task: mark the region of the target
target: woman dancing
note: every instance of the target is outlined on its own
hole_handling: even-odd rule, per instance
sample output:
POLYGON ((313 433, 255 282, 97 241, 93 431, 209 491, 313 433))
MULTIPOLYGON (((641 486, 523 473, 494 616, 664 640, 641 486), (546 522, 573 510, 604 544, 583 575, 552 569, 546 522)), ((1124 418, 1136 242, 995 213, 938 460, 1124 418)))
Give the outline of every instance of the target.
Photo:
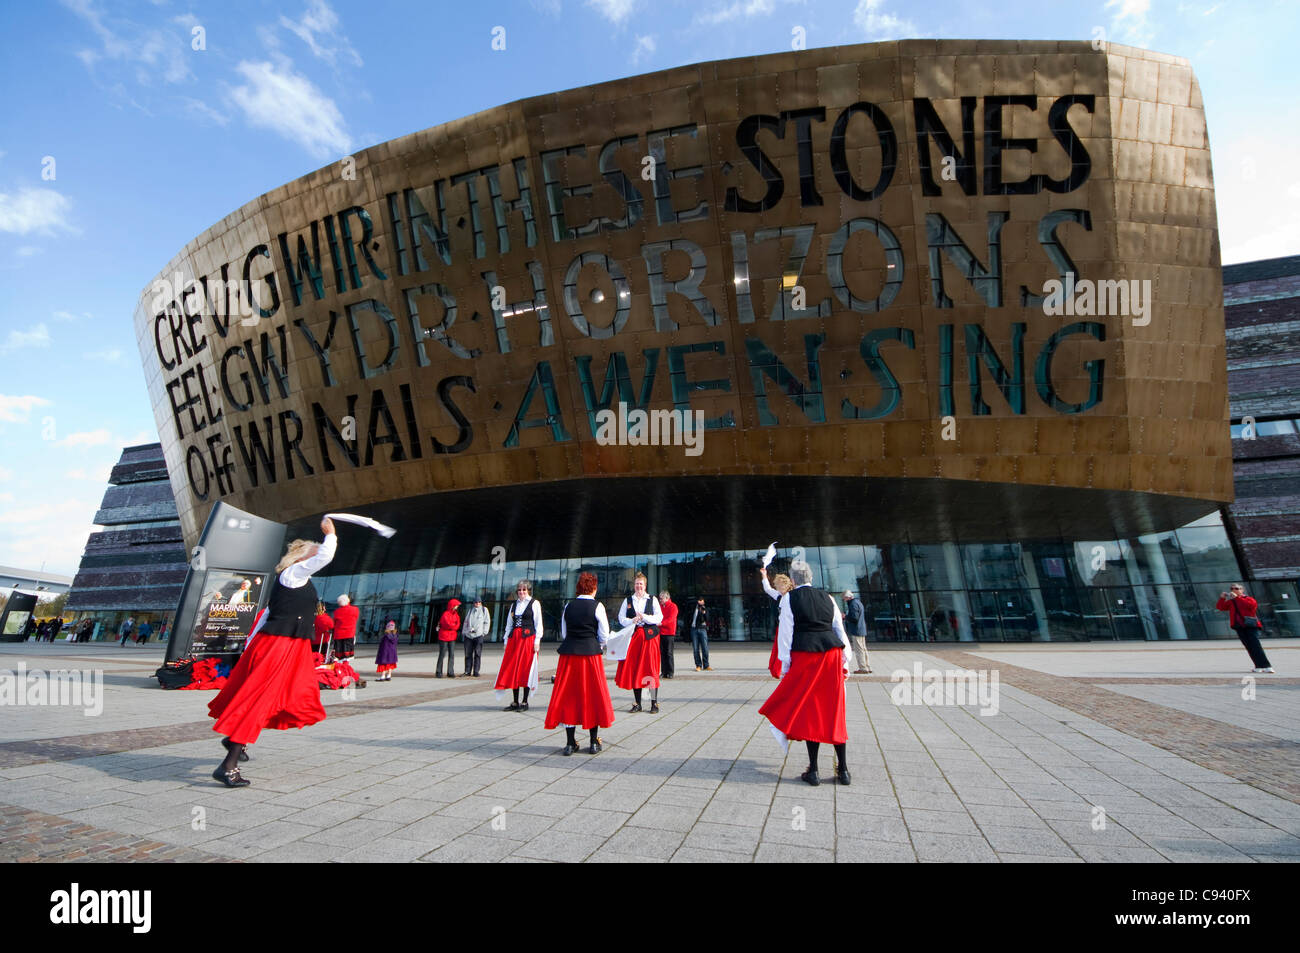
POLYGON ((614 714, 605 676, 602 648, 611 635, 604 606, 595 600, 598 580, 593 573, 581 572, 576 587, 577 597, 566 605, 561 618, 561 642, 554 689, 543 726, 549 730, 561 724, 566 727, 567 741, 562 753, 567 757, 579 750, 575 729, 580 725, 589 730, 590 739, 588 753, 595 755, 603 749, 597 729, 613 725, 614 714))
POLYGON ((529 695, 537 686, 537 656, 543 632, 541 605, 531 597, 532 585, 529 580, 521 580, 517 585, 517 598, 507 618, 505 648, 495 690, 512 690, 513 701, 504 711, 527 711, 529 695), (519 690, 523 688, 523 703, 519 699, 519 690))
POLYGON ((232 788, 251 784, 239 774, 238 761, 249 760, 244 747, 255 742, 263 729, 301 728, 325 719, 312 654, 312 640, 318 595, 310 577, 333 559, 338 544, 333 523, 327 516, 320 524, 325 540, 320 544, 301 539, 292 541, 276 568, 264 621, 244 651, 221 692, 209 705, 209 715, 217 720, 213 729, 226 737, 222 739, 227 755, 212 777, 232 788))
POLYGON ((762 585, 765 592, 778 603, 778 625, 773 637, 773 642, 769 658, 769 671, 773 678, 780 679, 782 672, 782 667, 778 656, 779 626, 779 604, 781 596, 793 588, 793 584, 788 576, 783 573, 779 573, 771 579, 773 584, 769 584, 765 567, 760 567, 760 572, 762 585))
POLYGON ((833 743, 837 757, 836 776, 840 785, 851 783, 846 761, 847 738, 845 685, 852 653, 839 608, 827 593, 811 588, 811 570, 803 566, 791 569, 790 575, 795 588, 781 597, 778 636, 778 654, 784 671, 779 684, 759 712, 768 718, 779 741, 802 740, 807 744, 810 767, 800 778, 810 785, 819 786, 818 757, 820 743, 833 743))
POLYGON ((662 612, 656 599, 647 593, 647 577, 638 571, 634 579, 634 593, 625 600, 620 608, 618 618, 621 627, 635 622, 636 628, 629 641, 626 657, 618 663, 615 679, 617 687, 633 691, 634 703, 629 712, 642 712, 642 689, 648 687, 651 691, 651 714, 659 713, 657 695, 660 682, 661 655, 658 641, 658 626, 662 620, 662 612))

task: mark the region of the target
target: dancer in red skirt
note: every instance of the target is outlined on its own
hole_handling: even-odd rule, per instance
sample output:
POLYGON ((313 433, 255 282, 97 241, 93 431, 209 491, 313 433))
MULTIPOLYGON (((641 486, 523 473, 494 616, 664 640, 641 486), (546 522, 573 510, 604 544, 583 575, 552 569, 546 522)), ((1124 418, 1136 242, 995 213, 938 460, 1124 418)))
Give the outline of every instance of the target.
POLYGON ((626 656, 617 666, 615 682, 618 687, 633 691, 634 703, 629 712, 642 712, 642 690, 648 687, 651 691, 651 714, 659 713, 657 695, 660 682, 661 658, 658 627, 662 620, 662 612, 657 600, 646 592, 647 577, 638 571, 634 581, 634 593, 625 600, 620 608, 618 619, 621 627, 635 622, 636 628, 630 639, 626 656))
POLYGON ((541 605, 531 597, 532 585, 529 580, 521 580, 516 587, 517 598, 507 619, 505 649, 495 688, 499 691, 507 689, 512 691, 513 701, 504 711, 528 711, 529 693, 537 688, 537 657, 543 633, 541 605), (520 688, 524 692, 522 705, 519 698, 520 688))
MULTIPOLYGON (((793 588, 793 584, 788 576, 783 573, 778 573, 769 584, 765 566, 760 571, 762 586, 765 592, 779 604, 781 596, 793 588)), ((779 617, 778 624, 774 634, 769 660, 768 669, 773 678, 779 679, 782 674, 782 664, 778 656, 779 617)))
POLYGON ((237 762, 248 759, 243 749, 256 741, 263 729, 301 728, 325 719, 312 654, 312 640, 318 595, 310 577, 333 559, 338 544, 333 523, 328 517, 322 520, 323 544, 301 539, 292 541, 277 567, 264 620, 233 669, 224 688, 209 705, 209 714, 217 720, 213 729, 221 734, 228 754, 212 776, 229 787, 242 787, 251 783, 241 777, 237 762))
POLYGON ((802 740, 807 744, 810 767, 800 778, 812 786, 819 786, 818 757, 820 743, 833 743, 838 761, 836 774, 839 784, 851 783, 846 761, 847 730, 845 689, 851 650, 839 608, 828 594, 810 587, 811 571, 806 565, 792 568, 790 574, 795 588, 781 597, 778 636, 778 656, 784 669, 780 682, 759 712, 768 718, 779 739, 802 740))
POLYGON ((561 618, 559 657, 554 688, 543 726, 549 730, 564 724, 567 734, 567 741, 562 753, 567 757, 580 749, 576 739, 576 729, 579 724, 590 731, 589 752, 594 755, 602 751, 597 729, 613 725, 614 714, 605 676, 602 648, 610 636, 605 608, 594 599, 598 581, 594 573, 584 572, 579 575, 576 586, 577 598, 566 605, 561 618))

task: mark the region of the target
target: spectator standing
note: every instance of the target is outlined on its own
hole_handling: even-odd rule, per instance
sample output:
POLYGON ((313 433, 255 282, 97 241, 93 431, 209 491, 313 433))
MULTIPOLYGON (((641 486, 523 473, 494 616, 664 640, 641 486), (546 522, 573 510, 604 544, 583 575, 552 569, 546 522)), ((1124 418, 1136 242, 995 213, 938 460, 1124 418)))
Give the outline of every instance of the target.
POLYGON ((435 677, 443 678, 444 657, 446 661, 447 678, 454 678, 454 643, 461 624, 460 616, 458 610, 461 604, 458 599, 452 598, 449 602, 447 608, 439 619, 438 627, 439 655, 435 677))
POLYGON ((843 594, 845 602, 845 609, 843 617, 844 625, 850 640, 857 667, 854 674, 871 674, 865 640, 866 632, 865 609, 861 600, 856 599, 851 591, 846 590, 843 594))
POLYGON ((671 679, 675 675, 674 647, 679 609, 672 601, 669 594, 666 590, 659 593, 659 600, 663 616, 663 621, 660 628, 661 638, 661 677, 671 679))
POLYGON ((338 608, 335 610, 333 618, 334 627, 333 631, 335 643, 334 654, 336 658, 351 660, 354 656, 356 635, 359 618, 359 609, 350 603, 350 598, 346 593, 337 597, 338 608))
POLYGON ((121 640, 118 647, 123 647, 131 636, 134 625, 134 621, 133 617, 128 617, 122 624, 119 630, 121 640))
POLYGON ((417 613, 413 612, 411 615, 408 627, 409 640, 408 645, 414 645, 418 633, 419 635, 419 622, 417 613))
POLYGON ((1248 652, 1252 660, 1254 673, 1267 673, 1271 674, 1275 672, 1259 641, 1259 635, 1262 630, 1262 625, 1257 615, 1258 603, 1254 598, 1246 595, 1242 584, 1234 584, 1228 593, 1221 593, 1215 608, 1229 613, 1229 623, 1248 652))
POLYGON ((323 602, 318 602, 316 608, 316 615, 314 621, 313 646, 314 652, 325 656, 330 634, 334 628, 335 623, 326 611, 323 602))
POLYGON ((399 639, 395 621, 389 621, 386 625, 381 637, 376 659, 376 665, 378 676, 378 681, 390 681, 398 660, 397 647, 399 639))
POLYGON ((700 595, 692 612, 690 627, 695 665, 696 671, 706 670, 710 672, 708 645, 708 634, 709 614, 704 601, 704 597, 700 595))
POLYGON ((464 656, 463 677, 480 678, 482 643, 489 632, 491 623, 489 610, 483 606, 481 596, 476 596, 472 607, 467 614, 464 626, 464 656))

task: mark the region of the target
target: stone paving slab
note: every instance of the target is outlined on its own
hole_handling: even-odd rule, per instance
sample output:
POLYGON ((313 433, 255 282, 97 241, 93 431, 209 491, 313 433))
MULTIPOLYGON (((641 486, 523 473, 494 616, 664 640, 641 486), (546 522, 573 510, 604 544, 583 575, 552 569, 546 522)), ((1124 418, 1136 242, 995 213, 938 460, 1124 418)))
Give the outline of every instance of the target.
MULTIPOLYGON (((600 755, 559 756, 564 734, 542 730, 549 685, 527 713, 502 713, 488 679, 395 679, 395 691, 329 699, 327 721, 303 731, 265 733, 244 770, 254 786, 229 792, 208 777, 220 754, 208 721, 195 718, 211 694, 160 691, 147 682, 105 681, 107 731, 49 709, 17 712, 27 723, 0 722, 0 860, 117 859, 206 861, 931 862, 1297 861, 1300 857, 1300 777, 1296 771, 1300 713, 1286 684, 1260 685, 1258 710, 1230 699, 1231 683, 1183 684, 1120 668, 1103 686, 1094 683, 1097 660, 1132 650, 1077 652, 1079 677, 1041 671, 1045 648, 999 649, 1000 661, 956 647, 871 649, 874 677, 851 679, 847 687, 851 787, 833 784, 829 748, 822 746, 822 787, 810 788, 797 778, 805 766, 801 744, 784 758, 756 710, 775 684, 764 672, 768 647, 719 646, 711 673, 684 672, 663 684, 661 715, 627 714, 628 693, 611 688, 617 714, 600 755), (896 705, 888 673, 917 664, 936 670, 997 667, 1001 682, 997 714, 981 715, 978 704, 896 705), (143 711, 153 723, 122 728, 143 711)), ((1200 645, 1187 659, 1164 664, 1186 678, 1216 678, 1200 645)), ((0 652, 0 667, 58 657, 57 644, 39 654, 0 652)), ((402 656, 409 671, 433 664, 417 651, 402 656)), ((99 664, 89 652, 73 661, 99 664)))

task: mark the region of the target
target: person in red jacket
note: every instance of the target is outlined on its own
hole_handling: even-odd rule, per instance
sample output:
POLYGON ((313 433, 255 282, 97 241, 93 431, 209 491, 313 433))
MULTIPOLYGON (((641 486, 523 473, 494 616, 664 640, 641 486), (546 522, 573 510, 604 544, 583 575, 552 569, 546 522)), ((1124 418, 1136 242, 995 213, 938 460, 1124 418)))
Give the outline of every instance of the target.
POLYGON ((333 615, 335 645, 334 654, 336 658, 351 660, 354 654, 356 632, 359 619, 359 609, 351 605, 349 596, 344 594, 337 597, 338 607, 333 615))
POLYGON ((678 614, 678 607, 672 601, 669 594, 666 590, 659 593, 659 599, 663 615, 663 620, 660 627, 661 677, 672 679, 675 673, 674 647, 678 614))
POLYGON ((1259 633, 1263 628, 1257 616, 1258 601, 1245 594, 1242 584, 1235 584, 1230 587, 1230 593, 1221 593, 1215 608, 1229 613, 1229 622, 1252 659, 1254 673, 1275 673, 1274 669, 1271 665, 1259 641, 1259 633))
POLYGON ((334 627, 334 621, 327 613, 323 603, 318 602, 314 624, 314 652, 324 655, 330 633, 334 627))
POLYGON ((435 677, 442 678, 444 657, 447 665, 447 677, 454 678, 454 644, 462 621, 457 611, 461 604, 458 599, 452 598, 449 602, 447 608, 441 616, 438 625, 439 657, 435 677))

